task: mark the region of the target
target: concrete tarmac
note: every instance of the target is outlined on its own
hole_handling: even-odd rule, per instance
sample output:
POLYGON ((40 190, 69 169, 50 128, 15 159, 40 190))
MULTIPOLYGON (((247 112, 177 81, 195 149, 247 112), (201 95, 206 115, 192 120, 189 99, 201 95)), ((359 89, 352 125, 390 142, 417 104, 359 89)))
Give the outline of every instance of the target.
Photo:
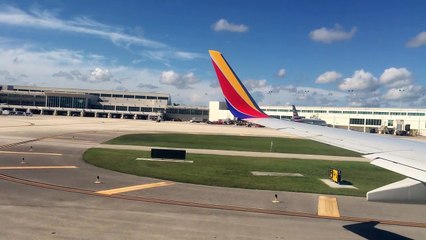
MULTIPOLYGON (((0 180, 0 239, 426 239, 426 227, 413 227, 375 223, 374 220, 389 220, 393 221, 425 223, 426 205, 378 203, 367 202, 365 198, 340 196, 331 196, 337 198, 342 219, 326 219, 275 214, 281 212, 316 214, 319 194, 313 194, 225 188, 178 183, 171 185, 140 190, 119 194, 134 199, 130 200, 51 189, 3 180, 0 180), (271 213, 258 213, 251 211, 224 210, 202 207, 210 205, 247 209, 267 210, 271 213), (343 219, 344 216, 371 220, 360 223, 343 219), (166 203, 169 201, 178 201, 188 203, 197 203, 198 207, 191 204, 180 206, 166 203), (164 200, 163 204, 135 200, 151 198, 164 200), (278 194, 279 203, 272 203, 274 194, 278 194)), ((0 154, 0 166, 76 166, 76 169, 0 170, 1 174, 21 179, 84 190, 93 192, 142 184, 158 183, 163 180, 133 176, 95 167, 82 161, 82 154, 85 150, 122 134, 152 132, 225 133, 239 135, 268 136, 282 136, 281 132, 263 128, 251 128, 231 126, 215 126, 200 124, 164 122, 158 123, 148 121, 67 117, 22 117, 0 116, 0 151, 10 151, 0 154), (95 184, 96 176, 100 176, 101 184, 95 184), (55 153, 63 155, 45 155, 41 153, 55 153), (26 164, 20 164, 23 156, 26 164)))

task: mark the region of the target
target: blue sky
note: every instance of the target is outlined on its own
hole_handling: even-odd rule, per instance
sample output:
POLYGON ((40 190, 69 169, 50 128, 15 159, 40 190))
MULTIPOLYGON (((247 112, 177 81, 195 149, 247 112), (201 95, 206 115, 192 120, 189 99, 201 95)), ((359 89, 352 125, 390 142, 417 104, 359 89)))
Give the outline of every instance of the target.
POLYGON ((50 1, 0 1, 0 83, 5 84, 19 84, 43 86, 165 92, 170 93, 174 102, 189 105, 207 105, 209 100, 223 100, 208 54, 208 49, 220 50, 260 104, 275 105, 355 106, 408 107, 425 107, 426 61, 426 2, 422 1, 203 1, 50 1))

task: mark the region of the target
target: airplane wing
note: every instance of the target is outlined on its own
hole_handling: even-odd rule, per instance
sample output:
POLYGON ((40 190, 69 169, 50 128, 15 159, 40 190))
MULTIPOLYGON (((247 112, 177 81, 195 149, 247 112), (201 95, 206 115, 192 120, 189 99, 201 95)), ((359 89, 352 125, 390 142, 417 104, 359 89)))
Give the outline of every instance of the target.
POLYGON ((327 127, 271 118, 261 110, 220 52, 211 50, 209 52, 228 108, 235 117, 251 122, 299 136, 354 151, 359 152, 365 157, 372 160, 371 164, 399 173, 409 178, 374 190, 367 193, 367 199, 375 201, 410 202, 417 202, 426 203, 426 143, 406 140, 397 138, 393 136, 376 135, 327 127))

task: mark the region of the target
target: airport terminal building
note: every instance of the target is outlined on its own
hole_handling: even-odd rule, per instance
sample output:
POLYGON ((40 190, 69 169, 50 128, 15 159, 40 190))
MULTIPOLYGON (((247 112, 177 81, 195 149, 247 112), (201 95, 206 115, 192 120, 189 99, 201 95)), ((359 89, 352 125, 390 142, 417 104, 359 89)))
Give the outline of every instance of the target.
POLYGON ((45 115, 90 117, 113 118, 138 119, 169 119, 190 120, 194 118, 207 120, 208 116, 208 107, 200 107, 172 106, 170 94, 163 93, 112 91, 62 88, 37 87, 31 86, 7 85, 0 85, 0 108, 1 112, 15 112, 45 115))
MULTIPOLYGON (((330 126, 338 128, 343 128, 366 132, 377 132, 381 131, 391 133, 398 131, 407 131, 414 135, 426 135, 426 116, 425 118, 426 109, 387 108, 366 108, 344 107, 315 107, 301 106, 296 108, 300 116, 307 118, 316 118, 324 120, 330 126)), ((233 116, 228 109, 225 102, 213 101, 209 103, 209 120, 214 121, 228 119, 233 119, 233 116)), ((292 106, 260 106, 263 111, 268 115, 278 119, 291 119, 292 115, 292 106)))

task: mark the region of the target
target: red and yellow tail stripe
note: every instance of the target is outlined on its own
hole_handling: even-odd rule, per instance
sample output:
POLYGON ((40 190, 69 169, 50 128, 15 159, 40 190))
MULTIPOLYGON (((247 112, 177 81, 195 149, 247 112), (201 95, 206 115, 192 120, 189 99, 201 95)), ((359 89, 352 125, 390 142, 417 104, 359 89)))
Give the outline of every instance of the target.
POLYGON ((226 101, 228 105, 228 109, 232 112, 234 116, 241 119, 252 118, 268 118, 268 116, 261 110, 238 78, 237 76, 219 51, 209 50, 213 65, 215 70, 223 93, 226 101))

